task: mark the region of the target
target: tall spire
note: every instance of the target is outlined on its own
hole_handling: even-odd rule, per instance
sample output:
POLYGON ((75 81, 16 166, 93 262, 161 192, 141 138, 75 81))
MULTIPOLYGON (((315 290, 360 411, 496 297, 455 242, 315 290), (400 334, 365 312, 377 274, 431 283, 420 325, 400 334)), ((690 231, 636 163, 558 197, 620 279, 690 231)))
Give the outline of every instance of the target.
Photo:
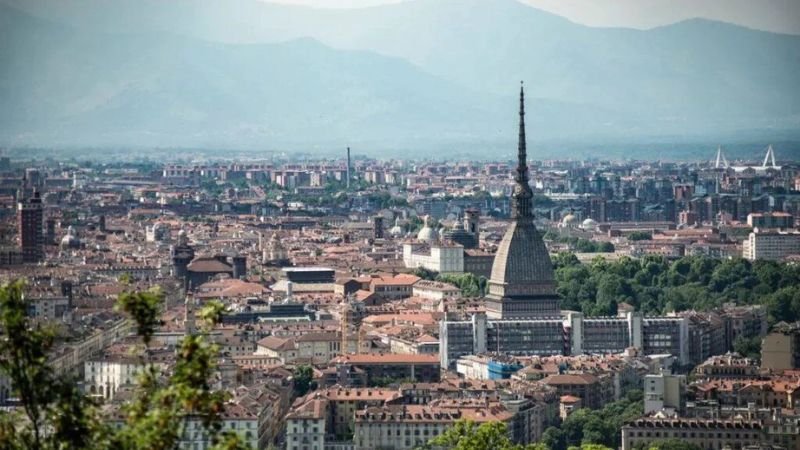
POLYGON ((518 154, 518 165, 516 171, 515 181, 516 181, 512 195, 512 217, 515 219, 532 218, 532 202, 533 194, 529 185, 527 159, 525 125, 524 116, 525 116, 524 105, 524 87, 521 81, 520 96, 519 119, 518 154))

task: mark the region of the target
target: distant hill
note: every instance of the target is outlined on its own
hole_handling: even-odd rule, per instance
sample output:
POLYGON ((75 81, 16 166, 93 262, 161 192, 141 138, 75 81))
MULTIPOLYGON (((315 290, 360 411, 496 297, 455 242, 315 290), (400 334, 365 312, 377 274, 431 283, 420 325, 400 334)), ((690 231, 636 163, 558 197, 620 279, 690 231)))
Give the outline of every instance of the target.
POLYGON ((532 141, 617 142, 670 138, 710 140, 745 136, 749 139, 800 138, 800 93, 796 79, 800 69, 800 37, 763 32, 707 20, 693 20, 647 31, 585 27, 511 0, 420 0, 357 10, 319 10, 244 0, 235 1, 79 0, 0 0, 0 113, 0 145, 119 145, 257 148, 311 148, 358 142, 378 149, 436 148, 454 152, 466 146, 504 151, 514 138, 516 95, 519 80, 524 79, 528 92, 532 141))

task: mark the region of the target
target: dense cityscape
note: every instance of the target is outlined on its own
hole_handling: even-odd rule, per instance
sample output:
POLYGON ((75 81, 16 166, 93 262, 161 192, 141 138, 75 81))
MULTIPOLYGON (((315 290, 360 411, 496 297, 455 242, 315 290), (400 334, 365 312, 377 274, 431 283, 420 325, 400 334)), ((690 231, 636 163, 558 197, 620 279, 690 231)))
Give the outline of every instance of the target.
MULTIPOLYGON (((195 402, 180 405, 159 429, 175 427, 159 446, 148 440, 138 448, 208 449, 228 438, 252 449, 327 450, 454 448, 523 448, 800 449, 800 231, 800 164, 780 159, 780 148, 754 149, 751 161, 728 160, 723 147, 707 149, 708 159, 693 161, 538 160, 527 148, 524 92, 520 90, 517 160, 482 163, 371 159, 347 147, 338 159, 93 162, 2 158, 0 185, 3 225, 1 259, 4 340, 0 380, 0 418, 47 424, 60 401, 30 393, 37 380, 69 380, 78 396, 110 428, 141 430, 149 384, 186 382, 187 342, 209 350, 199 383, 216 407, 210 416, 195 402), (466 438, 486 436, 492 446, 467 447, 466 438), (32 342, 42 344, 40 359, 30 356, 32 342), (11 330, 34 334, 28 345, 11 330), (49 339, 34 339, 40 329, 52 330, 49 339), (208 322, 208 306, 217 307, 215 320, 208 322)), ((34 431, 36 442, 63 431, 59 421, 34 431)), ((124 449, 124 430, 102 445, 124 449)), ((0 440, 16 438, 12 427, 0 427, 0 440)))

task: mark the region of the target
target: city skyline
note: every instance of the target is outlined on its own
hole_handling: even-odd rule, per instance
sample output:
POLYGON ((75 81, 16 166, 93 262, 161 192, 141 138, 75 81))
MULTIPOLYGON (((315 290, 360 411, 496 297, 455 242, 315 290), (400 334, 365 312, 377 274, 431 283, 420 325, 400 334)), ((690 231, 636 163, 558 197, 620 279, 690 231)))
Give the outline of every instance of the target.
POLYGON ((754 29, 790 27, 800 3, 732 0, 595 0, 465 0, 286 0, 281 4, 251 0, 0 0, 0 400, 0 448, 18 450, 800 450, 800 36, 754 29))

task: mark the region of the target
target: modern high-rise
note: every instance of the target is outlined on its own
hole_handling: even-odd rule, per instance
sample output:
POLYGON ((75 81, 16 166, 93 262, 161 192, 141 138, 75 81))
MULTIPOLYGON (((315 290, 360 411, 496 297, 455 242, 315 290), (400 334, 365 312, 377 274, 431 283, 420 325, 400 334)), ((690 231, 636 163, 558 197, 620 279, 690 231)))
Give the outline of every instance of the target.
POLYGON ((44 260, 44 232, 43 228, 44 224, 42 200, 38 191, 34 191, 33 197, 26 199, 20 199, 18 206, 18 230, 19 242, 23 263, 36 263, 44 260))
POLYGON ((533 193, 529 184, 527 158, 524 113, 524 89, 520 89, 518 152, 518 164, 516 170, 515 183, 511 196, 511 209, 512 220, 499 246, 493 263, 486 301, 487 317, 494 319, 521 319, 539 317, 559 317, 559 308, 553 269, 549 254, 541 235, 534 224, 533 205, 533 193))

